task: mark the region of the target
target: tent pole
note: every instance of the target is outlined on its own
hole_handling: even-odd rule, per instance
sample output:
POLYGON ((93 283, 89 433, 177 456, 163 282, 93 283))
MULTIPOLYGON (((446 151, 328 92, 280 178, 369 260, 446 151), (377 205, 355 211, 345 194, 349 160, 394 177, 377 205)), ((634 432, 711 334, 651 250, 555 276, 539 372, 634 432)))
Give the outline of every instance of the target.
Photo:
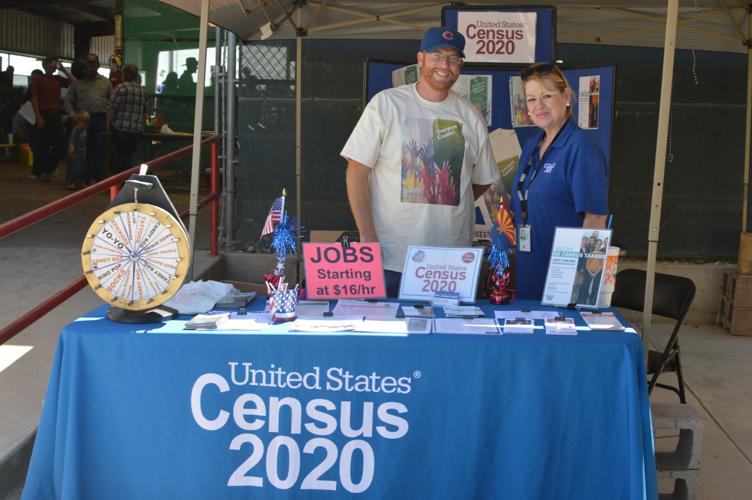
MULTIPOLYGON (((302 141, 302 43, 302 37, 300 32, 296 38, 296 82, 295 111, 296 121, 295 125, 296 131, 296 148, 295 152, 296 168, 296 214, 298 222, 297 224, 296 245, 297 250, 296 265, 296 279, 300 282, 301 225, 302 225, 301 210, 301 171, 302 155, 301 151, 302 141)), ((298 9, 298 24, 301 25, 302 21, 302 9, 298 9)))
MULTIPOLYGON (((191 251, 195 248, 196 220, 198 197, 199 165, 200 165, 204 95, 204 89, 206 73, 206 64, 209 0, 202 0, 199 28, 199 61, 196 90, 193 135, 193 144, 189 212, 189 237, 191 251)), ((193 280, 193 250, 191 256, 191 264, 188 278, 193 280)))
POLYGON ((749 188, 750 155, 751 139, 752 117, 752 47, 750 44, 750 33, 752 30, 752 17, 749 11, 747 12, 748 20, 748 35, 746 40, 748 57, 747 68, 747 86, 745 124, 745 141, 744 160, 743 183, 743 196, 742 223, 741 232, 747 232, 748 228, 748 210, 749 188))
POLYGON ((229 248, 234 246, 235 241, 234 226, 235 177, 234 170, 236 159, 236 82, 235 78, 236 70, 237 39, 234 32, 228 31, 227 36, 227 65, 225 93, 227 103, 226 108, 226 134, 224 187, 225 227, 225 240, 229 248))
MULTIPOLYGON (((223 52, 222 48, 224 36, 224 31, 221 27, 216 27, 215 32, 215 62, 213 75, 214 77, 214 129, 217 136, 218 160, 220 171, 220 175, 224 177, 221 165, 225 158, 224 131, 224 116, 222 111, 223 107, 224 92, 223 88, 225 75, 224 75, 223 52)), ((221 210, 219 218, 218 227, 220 247, 227 247, 227 242, 223 218, 221 210)), ((222 196, 224 196, 224 185, 222 188, 222 196)), ((222 210, 227 210, 222 205, 222 210)))
POLYGON ((667 0, 667 13, 660 100, 654 174, 651 202, 648 238, 648 250, 645 295, 645 300, 643 308, 643 346, 646 352, 649 350, 649 344, 652 327, 652 312, 657 248, 660 232, 660 224, 666 157, 672 90, 678 11, 678 0, 667 0))

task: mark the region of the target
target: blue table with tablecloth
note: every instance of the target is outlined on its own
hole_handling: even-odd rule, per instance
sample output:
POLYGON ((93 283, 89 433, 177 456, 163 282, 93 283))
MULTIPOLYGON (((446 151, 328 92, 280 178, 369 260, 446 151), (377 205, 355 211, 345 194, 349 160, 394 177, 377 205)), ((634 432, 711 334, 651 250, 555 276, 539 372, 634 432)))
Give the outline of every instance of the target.
MULTIPOLYGON (((24 492, 23 499, 238 499, 242 498, 517 499, 655 499, 657 490, 651 422, 641 340, 635 333, 582 331, 571 337, 546 336, 542 329, 531 335, 383 335, 190 332, 182 329, 188 316, 160 324, 133 325, 114 323, 105 318, 105 305, 66 326, 60 336, 24 492)), ((538 304, 519 302, 507 307, 546 309, 538 304)), ((580 325, 585 325, 575 311, 566 311, 580 325)), ((481 306, 493 317, 491 305, 481 306)))

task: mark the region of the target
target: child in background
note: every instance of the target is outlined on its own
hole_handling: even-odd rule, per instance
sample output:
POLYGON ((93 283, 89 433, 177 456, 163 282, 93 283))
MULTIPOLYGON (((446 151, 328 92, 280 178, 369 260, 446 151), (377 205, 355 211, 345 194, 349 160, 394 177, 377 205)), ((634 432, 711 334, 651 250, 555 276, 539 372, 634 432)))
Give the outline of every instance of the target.
POLYGON ((66 187, 69 190, 77 190, 83 188, 86 184, 85 180, 87 131, 91 118, 89 113, 85 111, 81 111, 75 115, 73 123, 74 126, 71 133, 68 148, 68 152, 70 163, 70 176, 69 181, 66 187))

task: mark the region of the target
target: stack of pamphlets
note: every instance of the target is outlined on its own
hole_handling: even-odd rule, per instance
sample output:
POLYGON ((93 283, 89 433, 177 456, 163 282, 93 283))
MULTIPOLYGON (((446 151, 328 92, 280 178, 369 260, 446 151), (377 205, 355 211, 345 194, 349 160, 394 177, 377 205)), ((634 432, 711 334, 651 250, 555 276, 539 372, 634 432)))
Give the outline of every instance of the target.
POLYGON ((230 318, 230 312, 210 312, 208 313, 198 314, 189 320, 185 325, 185 329, 191 330, 202 329, 216 329, 230 318))

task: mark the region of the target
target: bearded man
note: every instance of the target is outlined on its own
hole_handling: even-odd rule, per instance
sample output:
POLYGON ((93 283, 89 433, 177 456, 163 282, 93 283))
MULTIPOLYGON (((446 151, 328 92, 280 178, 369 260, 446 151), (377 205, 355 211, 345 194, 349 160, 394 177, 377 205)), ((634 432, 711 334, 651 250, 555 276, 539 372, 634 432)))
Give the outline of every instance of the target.
POLYGON ((341 153, 348 163, 346 179, 349 202, 362 242, 379 242, 382 248, 387 294, 396 297, 408 246, 467 247, 471 245, 474 222, 474 203, 499 177, 489 140, 487 126, 479 110, 468 101, 451 90, 463 65, 465 40, 462 34, 449 27, 434 27, 425 32, 417 58, 420 75, 419 82, 379 92, 368 104, 341 153))

